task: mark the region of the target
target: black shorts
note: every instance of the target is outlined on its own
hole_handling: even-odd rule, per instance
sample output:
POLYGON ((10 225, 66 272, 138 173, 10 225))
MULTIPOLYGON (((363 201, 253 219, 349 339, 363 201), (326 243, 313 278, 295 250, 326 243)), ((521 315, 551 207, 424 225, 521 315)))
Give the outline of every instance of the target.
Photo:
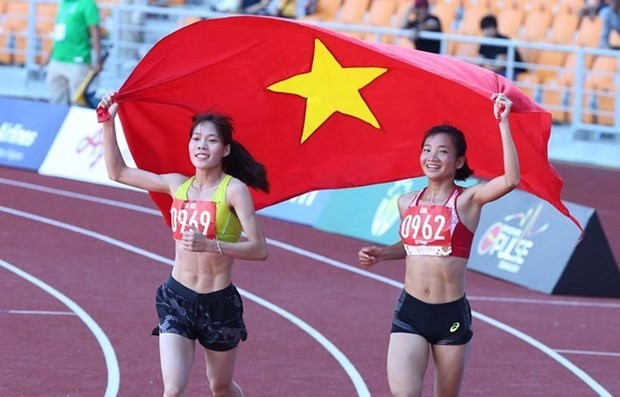
POLYGON ((243 320, 243 305, 241 297, 233 283, 224 289, 210 293, 203 294, 197 293, 181 284, 171 276, 168 280, 158 288, 156 298, 156 307, 159 318, 159 326, 153 330, 153 336, 162 333, 174 333, 192 340, 198 340, 201 345, 209 350, 220 351, 226 351, 234 349, 240 342, 247 340, 247 330, 243 320))
POLYGON ((471 309, 465 295, 457 301, 439 304, 431 304, 421 301, 410 295, 403 289, 395 308, 391 333, 408 333, 420 335, 426 339, 430 344, 443 345, 462 345, 467 343, 473 338, 471 309))

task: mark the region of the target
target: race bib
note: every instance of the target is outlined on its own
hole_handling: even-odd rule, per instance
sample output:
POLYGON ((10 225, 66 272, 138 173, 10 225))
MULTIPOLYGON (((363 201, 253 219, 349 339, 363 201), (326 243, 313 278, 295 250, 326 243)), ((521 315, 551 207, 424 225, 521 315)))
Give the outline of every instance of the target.
POLYGON ((431 205, 433 206, 416 206, 408 208, 402 219, 399 232, 408 255, 425 255, 442 256, 451 254, 451 211, 450 207, 431 205))
POLYGON ((171 226, 174 240, 178 240, 182 239, 183 233, 189 230, 191 225, 201 231, 207 238, 214 239, 216 238, 215 216, 216 212, 216 203, 209 201, 199 201, 181 200, 175 198, 170 210, 171 216, 171 226))

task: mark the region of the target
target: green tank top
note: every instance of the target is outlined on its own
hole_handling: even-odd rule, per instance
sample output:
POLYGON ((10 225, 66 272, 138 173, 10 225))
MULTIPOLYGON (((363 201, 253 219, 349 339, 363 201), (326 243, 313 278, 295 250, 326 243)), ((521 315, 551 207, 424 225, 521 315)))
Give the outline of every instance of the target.
MULTIPOLYGON (((231 179, 231 175, 225 175, 210 200, 216 204, 215 224, 216 226, 216 235, 219 240, 229 242, 235 242, 239 241, 242 229, 241 223, 238 218, 230 209, 226 203, 226 189, 231 179)), ((175 194, 175 198, 182 200, 188 200, 188 191, 195 177, 191 177, 176 190, 175 194)))

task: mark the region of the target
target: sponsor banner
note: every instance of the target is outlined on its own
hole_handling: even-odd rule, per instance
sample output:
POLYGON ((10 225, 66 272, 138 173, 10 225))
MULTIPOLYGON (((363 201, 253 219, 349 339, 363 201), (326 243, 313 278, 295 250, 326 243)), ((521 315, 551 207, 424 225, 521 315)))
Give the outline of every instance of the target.
MULTIPOLYGON (((470 269, 504 280, 546 293, 552 293, 563 273, 577 245, 580 233, 571 221, 546 202, 530 194, 516 190, 499 200, 485 205, 474 240, 469 265, 470 269)), ((566 202, 569 210, 579 221, 582 225, 587 225, 590 218, 594 213, 593 209, 566 202)))
POLYGON ((258 214, 274 218, 306 225, 314 226, 323 210, 330 199, 333 190, 323 190, 321 191, 315 191, 303 194, 281 203, 264 208, 257 212, 258 214))
MULTIPOLYGON (((102 126, 97 121, 95 110, 81 107, 72 107, 68 113, 53 144, 43 162, 39 170, 41 174, 100 184, 133 189, 125 185, 109 180, 104 162, 102 142, 103 134, 102 126)), ((118 117, 116 121, 117 138, 121 152, 128 166, 135 167, 135 163, 129 151, 118 117)))
POLYGON ((0 165, 37 171, 40 166, 69 110, 68 106, 52 105, 46 103, 22 99, 0 98, 0 165))

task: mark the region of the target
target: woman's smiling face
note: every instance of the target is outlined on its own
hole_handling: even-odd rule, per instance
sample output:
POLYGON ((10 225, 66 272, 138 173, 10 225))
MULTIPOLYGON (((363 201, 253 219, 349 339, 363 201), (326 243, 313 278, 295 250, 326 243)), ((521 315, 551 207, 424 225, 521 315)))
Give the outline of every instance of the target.
POLYGON ((460 168, 463 164, 463 157, 458 158, 456 148, 452 139, 447 133, 437 133, 427 137, 424 143, 420 157, 420 164, 425 175, 430 179, 436 179, 447 178, 454 179, 457 168, 460 168))
POLYGON ((222 159, 229 153, 230 147, 224 144, 217 131, 214 124, 209 122, 204 122, 197 125, 193 131, 188 145, 190 158, 193 165, 197 168, 211 168, 215 166, 221 165, 222 159))

